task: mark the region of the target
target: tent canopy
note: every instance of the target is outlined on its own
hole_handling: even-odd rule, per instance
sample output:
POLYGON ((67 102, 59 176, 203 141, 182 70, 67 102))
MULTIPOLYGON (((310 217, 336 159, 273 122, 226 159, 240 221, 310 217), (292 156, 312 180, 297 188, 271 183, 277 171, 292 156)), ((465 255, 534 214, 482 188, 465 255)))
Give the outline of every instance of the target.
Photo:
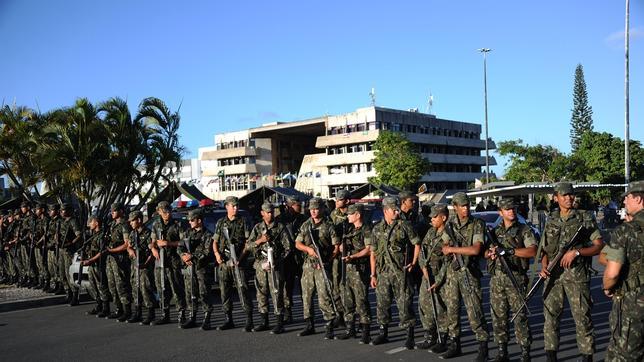
POLYGON ((360 186, 351 192, 351 199, 361 199, 373 192, 378 190, 387 195, 397 196, 399 194, 400 190, 392 186, 381 184, 367 183, 361 186, 360 186))
POLYGON ((158 203, 164 201, 171 203, 182 195, 183 195, 193 200, 201 201, 205 199, 211 200, 201 192, 196 186, 188 184, 185 181, 180 184, 174 181, 169 184, 152 199, 147 203, 148 215, 152 215, 154 212, 158 203))
POLYGON ((296 196, 301 201, 308 201, 311 197, 293 188, 277 187, 271 187, 263 186, 245 195, 239 199, 240 208, 248 210, 251 205, 258 208, 263 202, 265 200, 271 196, 276 194, 283 197, 296 196))

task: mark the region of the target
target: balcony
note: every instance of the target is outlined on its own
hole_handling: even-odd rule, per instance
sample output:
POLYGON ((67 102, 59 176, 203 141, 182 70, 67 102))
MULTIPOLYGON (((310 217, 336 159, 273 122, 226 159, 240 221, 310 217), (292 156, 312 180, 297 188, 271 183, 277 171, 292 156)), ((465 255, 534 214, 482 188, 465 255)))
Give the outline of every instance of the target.
POLYGON ((202 156, 202 160, 213 160, 229 158, 238 157, 257 156, 257 150, 253 147, 237 147, 239 148, 222 149, 203 152, 202 156))
POLYGON ((421 178, 420 182, 473 182, 476 178, 480 179, 484 177, 485 173, 475 173, 445 172, 431 172, 429 175, 425 175, 421 178))
POLYGON ((223 170, 226 175, 251 174, 257 173, 257 168, 256 164, 239 164, 235 165, 216 167, 205 169, 203 169, 203 176, 218 176, 219 171, 223 170))
MULTIPOLYGON (((455 164, 478 165, 485 165, 485 156, 473 156, 467 155, 449 154, 445 154, 423 153, 422 156, 427 159, 434 164, 455 164)), ((497 164, 495 158, 490 156, 489 159, 490 165, 492 166, 497 164)))
POLYGON ((341 145, 359 143, 374 142, 377 138, 379 134, 379 130, 369 130, 365 131, 359 131, 355 132, 324 136, 317 137, 316 144, 316 148, 322 148, 341 145))
POLYGON ((350 184, 363 184, 367 182, 369 177, 376 176, 376 172, 373 170, 369 172, 348 173, 340 174, 334 174, 324 175, 320 180, 320 184, 323 186, 330 186, 350 184))
MULTIPOLYGON (((414 143, 419 143, 440 145, 444 145, 452 147, 470 147, 485 150, 485 140, 479 139, 475 139, 443 136, 437 135, 430 135, 407 133, 407 138, 414 143)), ((496 148, 495 142, 489 139, 489 149, 492 150, 496 148)))
POLYGON ((339 154, 327 155, 320 156, 318 160, 317 166, 329 166, 344 165, 362 163, 369 163, 373 162, 374 158, 374 151, 365 151, 361 152, 356 152, 339 154))

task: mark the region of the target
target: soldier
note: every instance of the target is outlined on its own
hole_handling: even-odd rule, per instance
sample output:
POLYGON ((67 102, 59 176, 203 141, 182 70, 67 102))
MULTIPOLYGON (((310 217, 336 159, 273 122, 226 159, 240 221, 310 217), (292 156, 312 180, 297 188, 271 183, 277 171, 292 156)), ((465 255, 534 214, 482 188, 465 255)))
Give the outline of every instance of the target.
POLYGON ((291 244, 286 226, 275 221, 273 214, 273 205, 269 202, 264 202, 261 207, 261 214, 263 221, 255 225, 247 242, 246 249, 254 255, 255 281, 258 309, 263 322, 252 330, 256 332, 269 330, 268 313, 268 298, 270 294, 273 303, 277 322, 276 326, 270 333, 275 334, 284 333, 283 322, 283 275, 284 257, 290 252, 291 244))
POLYGON ((232 317, 233 306, 232 297, 232 293, 235 283, 240 283, 241 287, 236 288, 246 316, 246 323, 243 331, 251 332, 253 327, 252 310, 252 304, 249 295, 247 282, 245 256, 246 254, 245 243, 249 235, 245 221, 238 214, 238 197, 230 196, 225 199, 225 207, 228 214, 219 220, 216 225, 212 245, 217 263, 219 264, 219 280, 222 304, 222 309, 225 315, 225 320, 224 324, 218 327, 218 330, 225 330, 234 328, 234 323, 232 317), (235 266, 232 261, 231 248, 232 247, 237 258, 241 280, 236 280, 235 275, 235 266))
POLYGON ((18 221, 19 219, 17 246, 18 246, 19 264, 19 268, 22 279, 21 286, 26 287, 32 287, 34 282, 34 272, 30 252, 32 248, 32 234, 34 223, 34 219, 31 210, 31 206, 29 202, 23 201, 20 207, 18 221))
MULTIPOLYGON (((342 189, 336 192, 335 209, 330 213, 330 217, 335 227, 338 237, 342 240, 347 233, 350 226, 347 220, 347 212, 349 204, 350 193, 347 189, 342 189)), ((342 302, 341 293, 342 288, 340 284, 341 275, 340 270, 340 262, 339 258, 334 258, 332 262, 332 276, 333 294, 334 302, 337 308, 337 316, 333 326, 336 328, 341 327, 345 327, 344 319, 344 307, 342 302)))
POLYGON ((73 261, 74 254, 80 245, 79 243, 82 237, 82 231, 77 219, 73 215, 72 205, 69 203, 63 203, 61 206, 62 216, 59 240, 60 244, 59 257, 59 271, 60 279, 67 294, 67 298, 70 306, 78 305, 79 291, 78 285, 70 278, 69 269, 73 261))
POLYGON ((347 328, 345 334, 336 337, 336 339, 345 340, 356 336, 355 321, 355 315, 357 311, 362 333, 361 344, 368 344, 370 340, 370 326, 371 314, 370 305, 368 300, 369 270, 370 245, 372 244, 372 229, 370 223, 363 223, 364 206, 360 204, 353 204, 348 207, 347 214, 348 221, 352 226, 344 236, 340 249, 345 265, 345 277, 341 282, 346 324, 347 328))
POLYGON ((297 335, 304 336, 315 334, 312 294, 317 293, 319 307, 322 312, 324 320, 327 321, 325 339, 333 339, 334 320, 337 315, 333 297, 332 284, 330 280, 332 259, 339 253, 340 240, 336 234, 336 230, 331 220, 323 216, 323 201, 318 198, 312 198, 309 203, 310 218, 305 221, 300 228, 298 235, 295 241, 295 248, 305 254, 301 282, 305 328, 297 335), (317 246, 322 260, 318 258, 315 246, 317 246))
POLYGON ((565 294, 571 307, 572 315, 576 325, 576 332, 577 344, 583 361, 591 361, 594 350, 593 324, 591 317, 592 303, 590 293, 590 269, 593 255, 597 255, 601 250, 603 246, 601 235, 591 213, 584 210, 577 210, 572 207, 575 197, 572 184, 567 182, 560 182, 554 186, 555 197, 560 209, 551 213, 546 224, 541 238, 542 248, 542 269, 539 276, 550 279, 544 289, 544 342, 547 361, 556 361, 556 354, 559 343, 559 324, 563 310, 565 294), (581 225, 582 227, 583 243, 577 245, 565 253, 560 264, 561 268, 556 268, 557 272, 550 275, 546 269, 550 258, 554 258, 564 244, 570 241, 573 235, 581 225))
MULTIPOLYGON (((509 361, 507 346, 509 339, 508 312, 510 308, 514 314, 522 305, 528 282, 527 272, 529 267, 529 259, 535 256, 537 251, 537 242, 530 227, 517 221, 516 206, 512 199, 502 199, 498 204, 502 222, 493 230, 499 245, 491 245, 485 256, 488 260, 488 271, 491 275, 490 288, 490 300, 494 337, 499 347, 495 361, 509 361), (516 288, 512 281, 501 263, 500 258, 504 258, 517 283, 516 288)), ((530 347, 532 339, 528 322, 525 312, 522 308, 515 320, 515 331, 518 343, 521 347, 521 360, 526 362, 530 361, 530 347)))
POLYGON ((185 323, 185 319, 186 303, 183 277, 181 273, 182 267, 182 262, 177 251, 179 245, 184 231, 180 221, 172 218, 172 210, 170 204, 166 201, 161 201, 157 206, 157 212, 161 218, 153 222, 150 248, 157 261, 155 272, 156 287, 163 306, 163 317, 153 322, 152 325, 162 325, 170 322, 170 301, 173 296, 177 308, 179 312, 179 325, 185 323), (163 249, 164 259, 161 261, 161 251, 163 249))
POLYGON ((410 222, 399 219, 399 206, 397 197, 386 196, 382 202, 384 218, 373 228, 373 241, 370 259, 370 286, 376 289, 377 305, 377 316, 380 327, 378 336, 372 341, 372 345, 377 345, 388 342, 388 325, 391 321, 391 314, 392 294, 396 299, 396 304, 399 311, 400 327, 406 329, 407 337, 404 346, 408 349, 414 349, 414 336, 415 316, 412 309, 413 287, 408 274, 417 263, 420 250, 420 242, 410 222))
POLYGON ((129 214, 128 219, 131 229, 127 251, 131 260, 131 284, 134 289, 133 293, 137 293, 137 307, 132 316, 127 321, 127 323, 134 323, 141 322, 141 325, 149 325, 155 319, 154 302, 154 259, 149 247, 150 241, 150 230, 144 227, 143 222, 143 214, 139 211, 133 211, 129 214), (142 316, 142 305, 147 309, 146 319, 141 320, 142 316))
POLYGON ((486 361, 488 354, 488 340, 489 336, 482 306, 482 298, 481 281, 482 273, 479 267, 479 257, 482 253, 484 244, 485 222, 470 215, 470 201, 464 192, 454 194, 452 201, 456 216, 449 221, 446 227, 450 240, 443 245, 442 252, 453 260, 452 265, 447 268, 447 282, 444 295, 447 308, 448 330, 449 337, 447 351, 441 356, 446 359, 461 355, 460 336, 460 317, 461 299, 465 304, 470 326, 475 335, 479 345, 476 361, 486 361))
POLYGON ((9 282, 10 277, 9 273, 7 252, 5 248, 5 244, 6 230, 8 225, 6 219, 7 211, 3 209, 0 212, 0 284, 4 284, 9 282))
POLYGON ((105 247, 105 234, 101 229, 101 223, 98 217, 94 215, 88 219, 89 238, 86 242, 86 247, 83 254, 88 257, 82 261, 83 265, 88 267, 88 271, 90 287, 94 292, 97 304, 93 309, 87 312, 88 315, 95 315, 100 318, 104 318, 106 314, 109 315, 109 302, 110 298, 109 291, 107 284, 105 247))
POLYGON ((611 331, 609 344, 606 356, 606 361, 642 361, 644 357, 644 339, 642 335, 644 328, 644 306, 642 302, 642 287, 644 283, 644 214, 644 181, 636 181, 630 183, 626 192, 622 195, 627 214, 632 217, 632 221, 624 223, 616 228, 612 233, 609 245, 602 252, 607 262, 603 277, 603 290, 606 296, 613 299, 613 306, 609 317, 611 331))
MULTIPOLYGON (((185 278, 184 282, 186 289, 186 294, 196 299, 198 297, 205 312, 201 328, 203 331, 211 329, 210 322, 213 305, 211 290, 211 286, 206 277, 206 269, 210 255, 212 235, 203 225, 203 217, 200 210, 191 210, 188 216, 190 227, 183 242, 179 247, 179 253, 185 268, 191 270, 184 274, 185 278)), ((180 325, 182 329, 193 328, 196 324, 196 304, 190 303, 190 316, 186 323, 180 325)))
MULTIPOLYGON (((419 239, 422 240, 426 231, 421 229, 424 227, 418 215, 418 199, 417 195, 409 191, 403 191, 399 193, 398 198, 400 202, 400 206, 399 219, 410 222, 419 239)), ((422 282, 423 273, 419 268, 414 268, 409 274, 415 290, 418 291, 422 282)))
POLYGON ((35 212, 36 219, 34 239, 35 241, 35 248, 34 252, 38 269, 39 281, 38 288, 46 291, 49 287, 49 281, 50 277, 48 272, 47 263, 47 251, 45 246, 46 232, 49 219, 45 212, 46 206, 44 203, 38 203, 35 212))
POLYGON ((47 261, 48 273, 53 283, 47 291, 59 295, 65 294, 59 272, 59 260, 60 246, 59 242, 61 219, 59 215, 60 206, 56 203, 52 203, 48 205, 49 219, 47 227, 46 235, 47 253, 47 261))
POLYGON ((295 251, 294 241, 298 235, 301 225, 308 219, 302 212, 302 208, 301 201, 295 196, 289 196, 286 201, 287 207, 286 212, 282 213, 276 217, 276 222, 284 224, 288 230, 291 246, 291 252, 285 257, 284 266, 285 285, 284 292, 285 323, 293 323, 292 315, 293 297, 296 277, 301 280, 303 261, 301 253, 295 251))
POLYGON ((130 280, 130 261, 127 254, 127 250, 129 239, 129 234, 131 230, 124 217, 124 206, 120 203, 113 203, 111 206, 111 215, 112 221, 109 227, 109 238, 107 246, 107 275, 109 291, 117 309, 105 318, 116 319, 120 322, 126 322, 131 316, 131 306, 132 298, 130 280))
POLYGON ((430 349, 435 353, 442 353, 446 351, 447 327, 444 298, 447 267, 449 260, 442 252, 442 247, 445 240, 449 240, 445 228, 450 214, 446 204, 432 205, 428 216, 432 224, 422 242, 420 264, 423 276, 419 294, 419 312, 424 331, 424 340, 417 346, 421 349, 430 349), (434 320, 433 308, 435 308, 438 320, 434 320), (439 332, 441 337, 439 344, 438 337, 439 332), (432 291, 435 296, 432 300, 432 291))

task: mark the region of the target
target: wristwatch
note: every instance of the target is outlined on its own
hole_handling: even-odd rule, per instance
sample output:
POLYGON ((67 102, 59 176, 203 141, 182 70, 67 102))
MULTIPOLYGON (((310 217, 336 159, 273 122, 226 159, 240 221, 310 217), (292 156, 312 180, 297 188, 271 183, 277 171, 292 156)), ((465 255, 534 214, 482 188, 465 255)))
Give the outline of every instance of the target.
POLYGON ((576 249, 575 252, 576 257, 580 256, 580 252, 579 249, 576 249))

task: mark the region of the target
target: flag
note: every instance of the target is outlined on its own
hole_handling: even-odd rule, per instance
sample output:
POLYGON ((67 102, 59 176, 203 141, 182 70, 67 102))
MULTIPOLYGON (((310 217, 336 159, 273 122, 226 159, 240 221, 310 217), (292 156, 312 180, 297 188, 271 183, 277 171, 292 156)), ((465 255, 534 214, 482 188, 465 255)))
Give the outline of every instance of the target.
POLYGON ((222 168, 222 170, 218 171, 217 176, 220 177, 225 177, 225 172, 222 168))
POLYGON ((425 183, 422 183, 420 187, 419 186, 417 194, 422 194, 426 192, 427 192, 427 187, 425 183))

